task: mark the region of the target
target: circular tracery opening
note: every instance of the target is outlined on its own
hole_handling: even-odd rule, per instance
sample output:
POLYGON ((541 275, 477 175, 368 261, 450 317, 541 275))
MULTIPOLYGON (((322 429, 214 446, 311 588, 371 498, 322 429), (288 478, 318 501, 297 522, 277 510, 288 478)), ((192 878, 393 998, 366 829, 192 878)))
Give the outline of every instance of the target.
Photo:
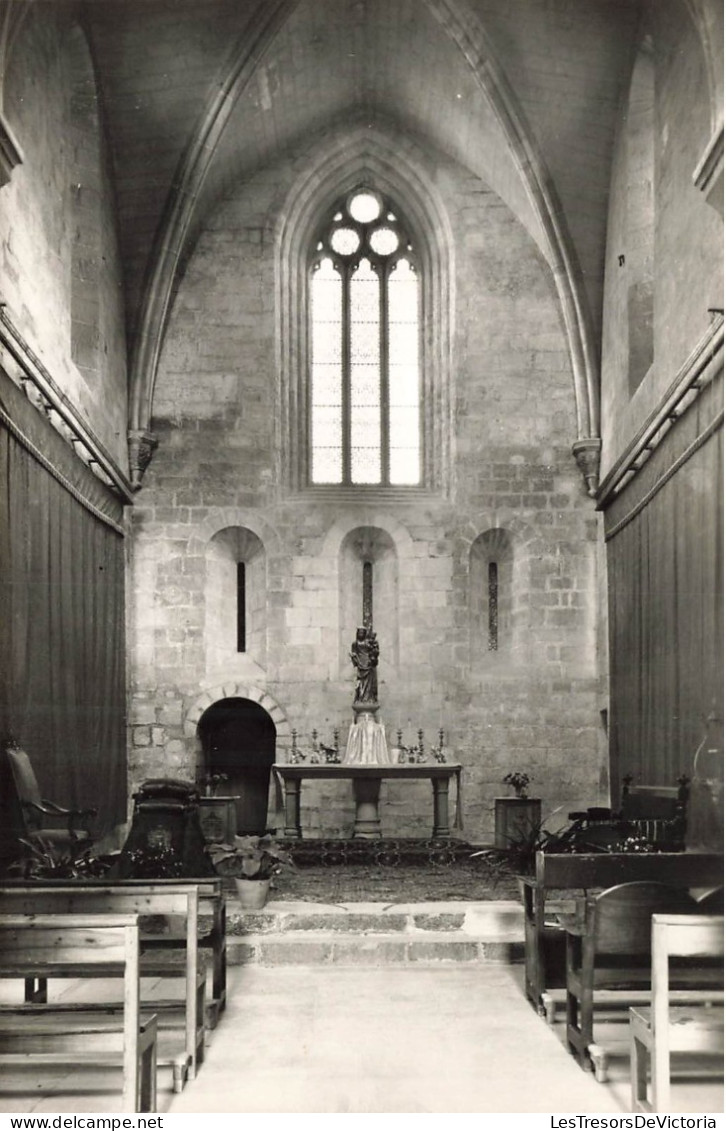
POLYGON ((331 235, 330 242, 333 250, 342 255, 350 255, 356 252, 360 245, 360 238, 357 232, 351 228, 341 227, 334 230, 331 235))
POLYGON ((375 252, 380 255, 390 255, 399 247, 399 238, 395 231, 388 227, 382 227, 374 230, 370 235, 369 239, 370 245, 375 252))
POLYGON ((353 219, 361 223, 370 223, 379 217, 382 209, 382 205, 380 200, 374 193, 367 191, 358 191, 348 200, 348 210, 353 219))

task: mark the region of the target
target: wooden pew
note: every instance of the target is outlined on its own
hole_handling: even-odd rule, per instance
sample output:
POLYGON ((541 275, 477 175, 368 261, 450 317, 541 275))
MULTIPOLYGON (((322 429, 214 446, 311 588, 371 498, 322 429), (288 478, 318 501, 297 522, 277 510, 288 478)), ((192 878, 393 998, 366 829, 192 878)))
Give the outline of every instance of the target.
POLYGON ((652 921, 652 1003, 651 1008, 630 1008, 631 1064, 631 1111, 670 1112, 671 1052, 713 1053, 719 1056, 719 1074, 723 1076, 724 1026, 724 1011, 711 1002, 695 1006, 673 1005, 671 985, 673 974, 670 964, 671 957, 724 958, 724 916, 678 915, 654 914, 652 921), (648 1066, 651 1070, 651 1101, 647 1099, 648 1066))
MULTIPOLYGON (((5 913, 30 915, 37 914, 133 914, 143 917, 158 916, 183 918, 185 925, 185 963, 182 969, 160 950, 140 959, 140 976, 162 978, 185 976, 185 998, 183 1002, 167 999, 147 1002, 159 1015, 158 1028, 166 1027, 174 1013, 183 1010, 185 1035, 183 1052, 167 1056, 158 1053, 157 1064, 172 1067, 174 1091, 181 1091, 188 1077, 193 1079, 204 1058, 204 1003, 206 972, 199 963, 198 946, 198 894, 196 885, 175 884, 158 889, 154 886, 129 886, 118 884, 109 887, 93 886, 77 883, 65 887, 39 884, 0 889, 0 906, 5 913)), ((31 1014, 34 1003, 43 1006, 47 1001, 47 978, 40 972, 25 981, 26 1012, 31 1014)), ((56 1009, 68 1012, 110 1008, 110 1002, 94 1003, 70 1002, 56 1005, 56 1009)), ((58 976, 84 978, 83 966, 75 968, 68 964, 58 976)), ((8 1007, 0 1007, 1 1014, 8 1007)))
MULTIPOLYGON (((627 995, 650 993, 651 961, 651 920, 654 913, 693 914, 697 906, 686 890, 651 881, 632 881, 616 885, 580 901, 576 914, 563 917, 567 938, 566 1001, 566 1039, 568 1047, 583 1067, 589 1068, 591 1061, 598 1082, 607 1080, 609 1050, 594 1039, 595 1004, 622 1011, 635 1000, 627 995), (619 1001, 612 998, 615 989, 622 991, 619 1001)), ((704 981, 700 970, 685 969, 679 972, 680 985, 691 990, 704 981)))
MULTIPOLYGON (((549 992, 555 983, 547 981, 547 960, 559 938, 564 958, 564 935, 555 922, 555 912, 573 910, 573 899, 590 891, 637 880, 660 882, 687 888, 723 884, 724 858, 722 853, 634 853, 570 854, 540 852, 536 856, 535 875, 518 877, 523 900, 525 932, 525 992, 532 1004, 551 1022, 554 1018, 555 997, 549 992), (552 893, 556 890, 565 893, 563 902, 553 903, 552 893)), ((564 987, 564 963, 560 985, 564 987)))
POLYGON ((140 1017, 140 949, 138 918, 132 915, 93 915, 0 915, 0 978, 49 978, 73 976, 72 972, 82 968, 85 978, 123 977, 123 1015, 100 1017, 96 1011, 65 1014, 51 1004, 33 1006, 31 1016, 21 1007, 0 1014, 0 1065, 35 1068, 45 1065, 103 1067, 120 1067, 123 1071, 122 1101, 124 1112, 156 1112, 156 1016, 140 1017))
MULTIPOLYGON (((3 879, 0 894, 20 888, 49 888, 74 886, 78 883, 85 888, 133 888, 153 894, 171 887, 195 885, 198 892, 198 949, 211 951, 211 994, 206 997, 206 1021, 208 1029, 213 1029, 226 1005, 226 906, 221 877, 186 879, 116 879, 104 877, 75 881, 36 881, 3 879)), ((186 947, 186 935, 175 937, 167 933, 159 934, 151 932, 142 924, 142 958, 152 950, 180 950, 186 947)))

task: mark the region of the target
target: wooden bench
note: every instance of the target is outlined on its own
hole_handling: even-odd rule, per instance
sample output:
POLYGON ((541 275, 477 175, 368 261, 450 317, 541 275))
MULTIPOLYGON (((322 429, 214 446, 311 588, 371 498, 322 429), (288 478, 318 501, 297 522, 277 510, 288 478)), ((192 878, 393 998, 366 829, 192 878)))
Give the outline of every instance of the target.
MULTIPOLYGON (((192 883, 196 886, 198 894, 198 949, 211 951, 211 995, 206 1004, 206 1025, 213 1030, 226 1006, 226 902, 223 894, 222 877, 182 881, 186 885, 192 883)), ((181 949, 185 947, 185 939, 168 934, 158 935, 142 930, 142 955, 155 950, 181 949)), ((122 885, 142 888, 153 894, 173 886, 179 886, 181 880, 124 880, 122 885)))
POLYGON ((140 1017, 140 947, 138 917, 131 915, 92 915, 0 916, 0 978, 68 977, 80 967, 86 978, 107 977, 109 970, 123 978, 123 1015, 101 1017, 94 1011, 69 1015, 58 1011, 54 1004, 34 1005, 29 1016, 22 1005, 0 1015, 0 1064, 9 1067, 71 1066, 82 1067, 123 1068, 122 1102, 124 1112, 156 1112, 156 1065, 157 1033, 156 1016, 140 1017))
POLYGON ((719 1056, 718 1074, 723 1077, 724 1025, 723 1005, 717 1007, 710 1001, 704 1004, 685 1006, 673 1002, 671 957, 724 959, 724 916, 677 915, 655 914, 652 919, 652 1003, 651 1008, 630 1008, 631 1064, 631 1111, 670 1112, 671 1052, 711 1053, 719 1056), (650 1065, 651 1099, 646 1098, 650 1065))
MULTIPOLYGON (((204 1008, 206 973, 198 954, 198 893, 197 886, 176 884, 164 887, 115 885, 106 887, 78 883, 66 886, 37 884, 0 889, 0 906, 6 913, 27 915, 38 914, 134 914, 144 918, 153 916, 178 917, 185 923, 185 960, 183 968, 169 960, 169 954, 156 950, 147 956, 143 952, 145 944, 141 939, 140 973, 142 977, 167 978, 185 976, 185 1000, 163 999, 147 1002, 159 1015, 158 1028, 170 1028, 174 1023, 174 1015, 182 1011, 184 1019, 184 1052, 168 1055, 158 1053, 157 1064, 172 1067, 174 1091, 181 1091, 188 1077, 193 1079, 204 1058, 204 1008)), ((47 1004, 47 977, 38 973, 25 979, 25 1012, 30 1015, 34 1006, 47 1004)), ((113 1004, 107 1001, 90 1005, 82 1002, 56 1003, 55 1009, 69 1013, 91 1009, 108 1010, 113 1004)), ((85 969, 67 964, 62 973, 55 972, 54 976, 85 978, 85 969)), ((11 1007, 0 1007, 1 1013, 11 1007)))
POLYGON ((555 1005, 564 999, 564 935, 556 919, 557 911, 573 911, 573 900, 589 891, 638 880, 660 882, 687 888, 723 884, 724 858, 722 853, 644 853, 560 854, 539 851, 536 855, 535 875, 518 877, 524 908, 525 944, 525 992, 531 1003, 551 1022, 554 1018, 555 1005), (562 952, 561 980, 553 979, 551 971, 554 951, 562 952), (559 902, 552 901, 555 890, 563 894, 559 902), (563 989, 561 994, 552 994, 553 987, 563 989))
MULTIPOLYGON (((194 885, 198 892, 198 949, 210 951, 211 965, 211 984, 206 999, 206 1024, 209 1029, 214 1029, 226 1004, 226 906, 221 877, 185 879, 111 879, 105 877, 77 882, 85 888, 131 888, 153 894, 174 887, 194 885)), ((142 922, 142 956, 153 950, 180 950, 186 947, 186 934, 176 937, 166 932, 160 934, 150 931, 142 922)), ((76 881, 44 881, 10 880, 3 878, 0 894, 23 888, 48 888, 76 886, 76 881)))

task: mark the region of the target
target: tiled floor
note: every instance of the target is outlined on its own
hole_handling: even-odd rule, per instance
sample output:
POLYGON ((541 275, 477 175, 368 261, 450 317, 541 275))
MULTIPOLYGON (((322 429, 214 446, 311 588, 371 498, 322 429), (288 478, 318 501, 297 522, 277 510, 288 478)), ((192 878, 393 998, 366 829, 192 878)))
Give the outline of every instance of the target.
MULTIPOLYGON (((170 1091, 170 1072, 160 1071, 159 1111, 173 1113, 606 1113, 629 1111, 628 1061, 622 1056, 614 1058, 611 1081, 600 1085, 573 1060, 564 1047, 561 1021, 549 1028, 524 999, 520 966, 374 967, 307 966, 265 967, 253 965, 229 970, 229 1004, 211 1038, 200 1074, 177 1096, 170 1091)), ((118 1079, 87 1070, 40 1079, 5 1073, 0 1100, 1 1112, 105 1112, 119 1109, 118 1079)), ((678 1085, 674 1091, 678 1112, 723 1112, 721 1084, 678 1085)))

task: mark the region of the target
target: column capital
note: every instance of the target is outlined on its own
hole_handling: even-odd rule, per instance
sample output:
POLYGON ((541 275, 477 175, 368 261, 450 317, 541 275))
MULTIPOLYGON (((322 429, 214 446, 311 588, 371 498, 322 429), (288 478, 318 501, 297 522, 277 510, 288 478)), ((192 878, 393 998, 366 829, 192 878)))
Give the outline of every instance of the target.
POLYGON ((127 440, 128 446, 131 484, 134 491, 139 490, 142 484, 143 475, 150 462, 159 440, 152 432, 142 429, 133 429, 128 432, 127 440))

